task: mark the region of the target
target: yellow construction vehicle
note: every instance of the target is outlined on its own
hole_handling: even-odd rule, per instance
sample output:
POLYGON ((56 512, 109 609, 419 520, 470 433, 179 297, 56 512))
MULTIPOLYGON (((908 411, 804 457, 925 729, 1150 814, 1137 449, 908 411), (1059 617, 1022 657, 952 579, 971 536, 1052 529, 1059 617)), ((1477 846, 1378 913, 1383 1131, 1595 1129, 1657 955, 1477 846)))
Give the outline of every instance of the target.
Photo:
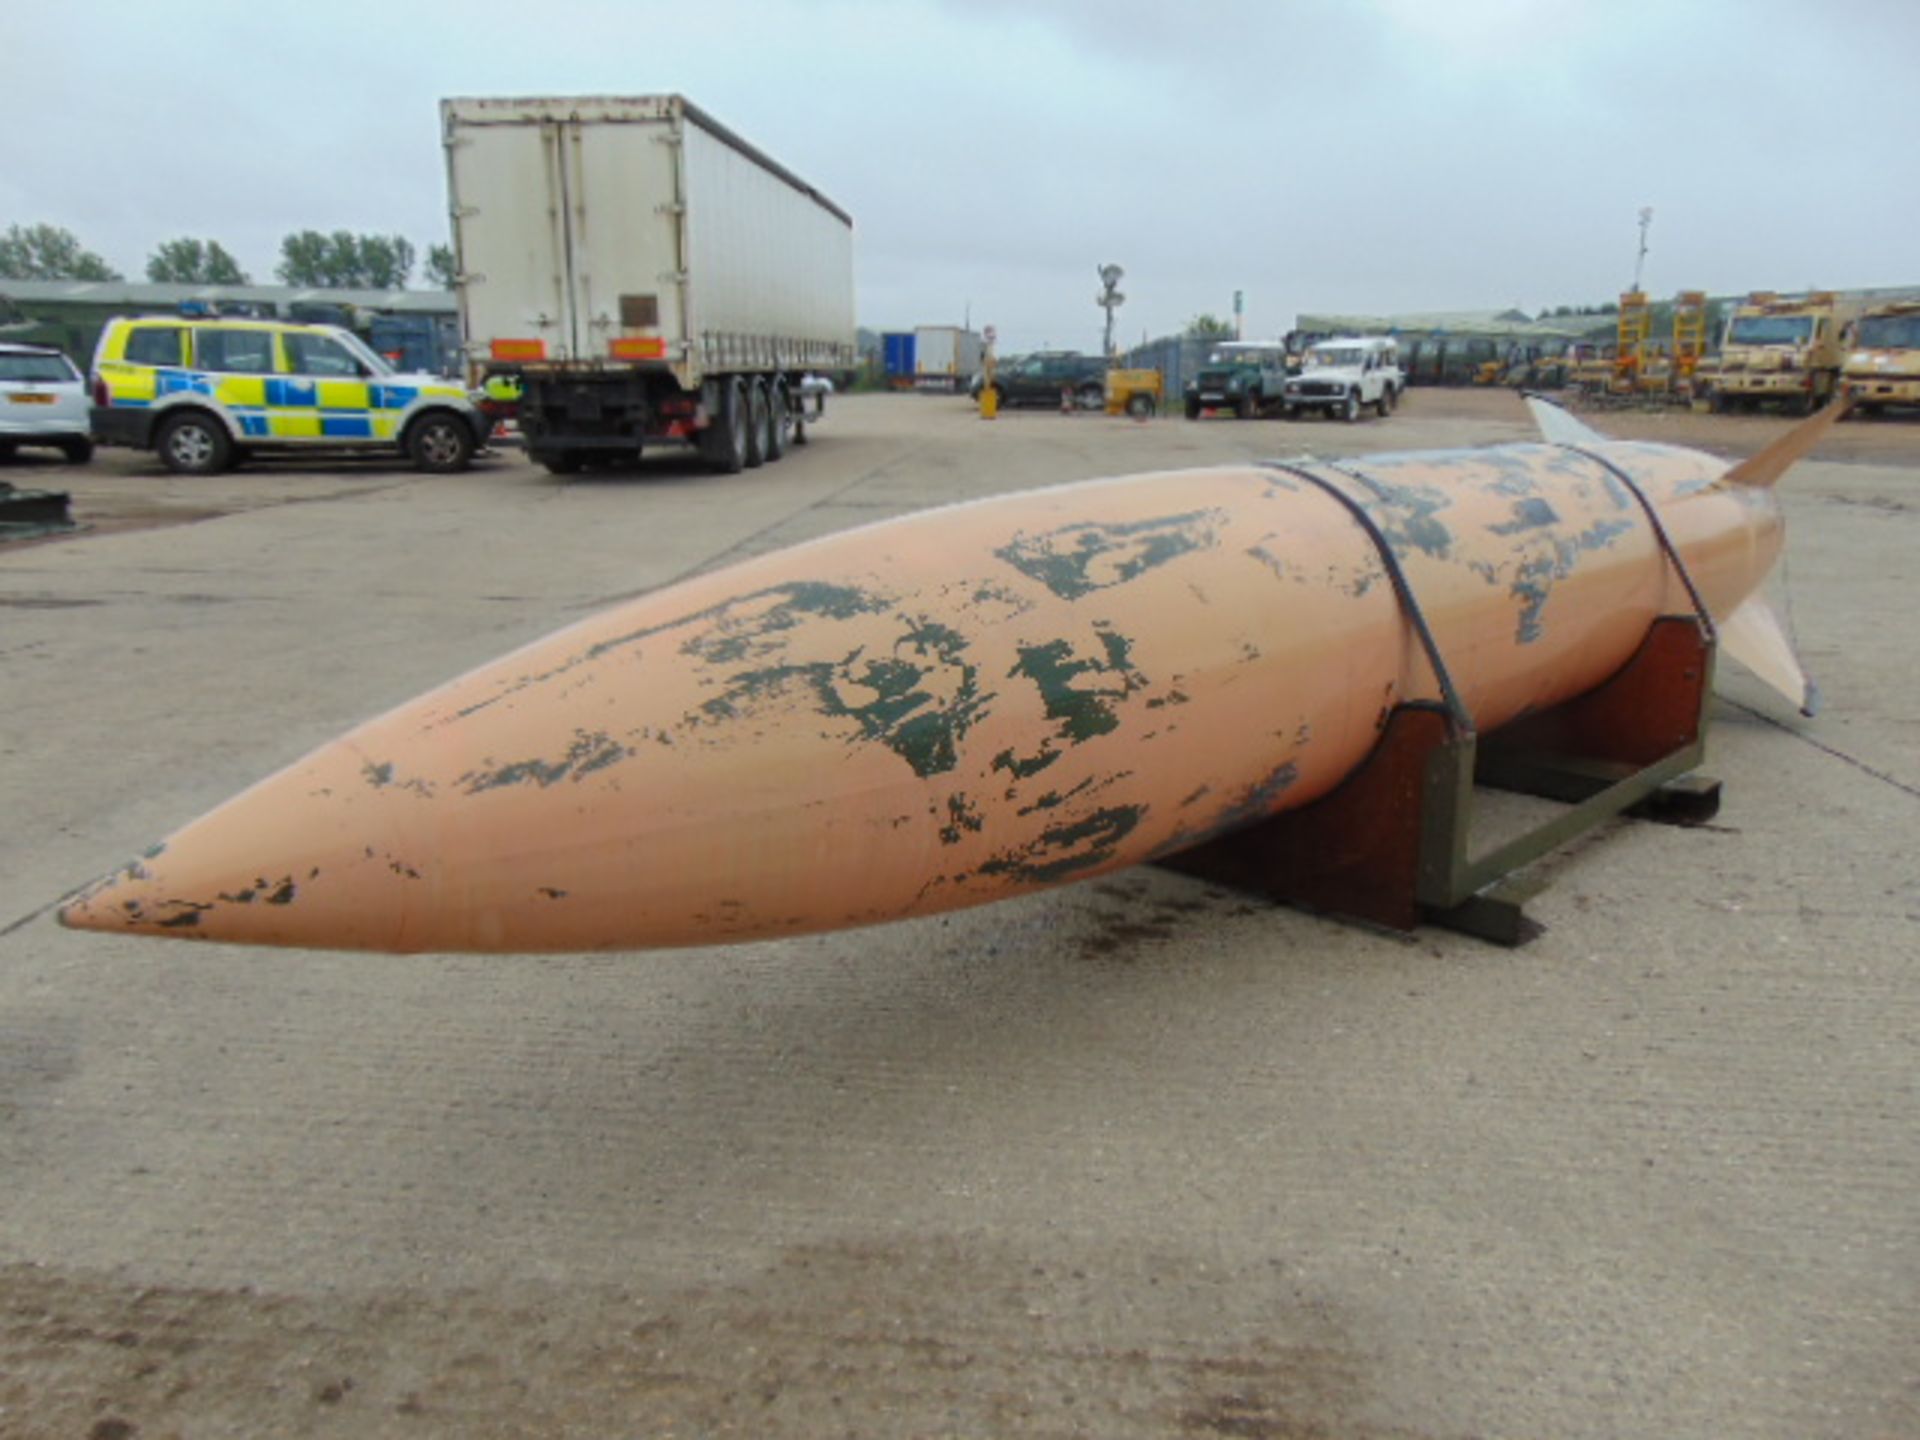
POLYGON ((1671 388, 1677 398, 1690 399, 1696 392, 1696 377, 1706 353, 1707 297, 1702 291, 1683 291, 1676 296, 1672 313, 1671 388))
POLYGON ((1873 306, 1859 318, 1843 370, 1843 382, 1854 398, 1857 413, 1874 415, 1887 405, 1920 405, 1920 302, 1896 302, 1873 306))
POLYGON ((1644 291, 1634 290, 1620 295, 1613 369, 1607 387, 1611 393, 1632 395, 1640 389, 1640 376, 1646 365, 1651 326, 1651 313, 1644 291))
POLYGON ((1839 388, 1844 339, 1858 308, 1826 291, 1784 298, 1772 292, 1755 292, 1737 307, 1729 323, 1712 392, 1713 409, 1720 411, 1776 403, 1800 413, 1809 413, 1832 398, 1839 388))

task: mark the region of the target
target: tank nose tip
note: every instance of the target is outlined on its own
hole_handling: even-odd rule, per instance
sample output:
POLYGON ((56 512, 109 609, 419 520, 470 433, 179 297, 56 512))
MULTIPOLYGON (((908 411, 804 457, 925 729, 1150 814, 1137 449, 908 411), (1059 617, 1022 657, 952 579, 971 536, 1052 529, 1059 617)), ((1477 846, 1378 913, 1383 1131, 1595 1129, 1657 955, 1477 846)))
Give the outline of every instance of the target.
POLYGON ((145 856, 105 876, 62 901, 56 913, 57 922, 66 928, 107 932, 124 931, 152 932, 186 929, 197 923, 199 913, 206 907, 192 903, 163 899, 147 862, 160 852, 159 846, 145 856))

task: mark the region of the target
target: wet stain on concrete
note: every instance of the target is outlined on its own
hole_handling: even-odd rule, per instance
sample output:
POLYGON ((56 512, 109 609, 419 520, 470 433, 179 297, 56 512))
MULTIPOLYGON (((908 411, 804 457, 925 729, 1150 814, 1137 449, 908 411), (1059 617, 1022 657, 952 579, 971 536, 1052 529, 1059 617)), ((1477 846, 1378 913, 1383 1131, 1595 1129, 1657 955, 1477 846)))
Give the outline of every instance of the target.
POLYGON ((245 1415, 248 1433, 268 1435, 421 1433, 975 1436, 1226 1437, 1254 1440, 1417 1440, 1415 1432, 1371 1422, 1370 1347, 1356 1341, 1338 1305, 1295 1274, 1285 1257, 1225 1269, 1218 1258, 1151 1244, 1055 1243, 1043 1249, 922 1232, 900 1239, 788 1244, 766 1265, 711 1284, 523 1283, 426 1295, 413 1291, 282 1293, 144 1283, 20 1263, 0 1272, 0 1391, 32 1407, 26 1433, 117 1440, 201 1432, 225 1415, 245 1415), (1181 1319, 1201 1312, 1218 1317, 1203 1334, 1181 1319), (1251 1298, 1223 1311, 1222 1292, 1251 1298))

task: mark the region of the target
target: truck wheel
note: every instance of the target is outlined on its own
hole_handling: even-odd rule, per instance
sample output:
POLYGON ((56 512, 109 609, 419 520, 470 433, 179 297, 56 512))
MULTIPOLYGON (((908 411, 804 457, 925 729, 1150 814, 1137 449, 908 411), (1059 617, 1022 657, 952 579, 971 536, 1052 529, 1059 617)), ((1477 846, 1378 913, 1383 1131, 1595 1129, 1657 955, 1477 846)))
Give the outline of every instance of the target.
POLYGON ((1190 398, 1185 401, 1185 415, 1188 420, 1197 420, 1200 416, 1202 408, 1198 400, 1190 398))
POLYGON ((1085 386, 1077 393, 1076 402, 1081 410, 1096 411, 1104 408, 1105 399, 1103 388, 1098 386, 1085 386))
POLYGON ((168 418, 161 426, 156 439, 156 449, 165 466, 176 474, 210 475, 225 470, 230 460, 232 444, 220 421, 205 412, 191 411, 168 418))
POLYGON ((1299 407, 1292 404, 1283 404, 1281 411, 1281 417, 1290 423, 1299 419, 1299 407))
POLYGON ((1242 397, 1237 408, 1238 418, 1250 420, 1258 418, 1260 411, 1260 395, 1250 393, 1242 397))
POLYGON ((744 463, 747 468, 757 468, 766 461, 768 447, 768 432, 771 427, 771 406, 764 381, 758 377, 746 382, 747 408, 747 431, 744 463))
POLYGON ((735 474, 744 469, 746 463, 749 404, 741 381, 736 377, 720 381, 718 410, 703 435, 703 448, 710 464, 722 473, 735 474))
POLYGON ((770 419, 766 457, 769 462, 779 460, 785 453, 791 428, 793 423, 787 387, 784 380, 776 380, 769 389, 770 419))
POLYGON ((1155 406, 1153 398, 1146 394, 1135 394, 1130 396, 1126 404, 1126 413, 1131 417, 1138 420, 1148 419, 1154 414, 1155 406))
POLYGON ((1394 396, 1391 386, 1385 386, 1382 390, 1376 404, 1376 411, 1378 418, 1385 419, 1392 411, 1394 402, 1394 396))
POLYGON ((1340 409, 1341 418, 1344 422, 1351 423, 1358 421, 1361 411, 1361 405, 1356 391, 1349 391, 1340 409))
POLYGON ((476 444, 472 430, 462 418, 449 412, 433 412, 418 418, 407 430, 403 446, 415 469, 428 474, 451 474, 467 470, 476 444))

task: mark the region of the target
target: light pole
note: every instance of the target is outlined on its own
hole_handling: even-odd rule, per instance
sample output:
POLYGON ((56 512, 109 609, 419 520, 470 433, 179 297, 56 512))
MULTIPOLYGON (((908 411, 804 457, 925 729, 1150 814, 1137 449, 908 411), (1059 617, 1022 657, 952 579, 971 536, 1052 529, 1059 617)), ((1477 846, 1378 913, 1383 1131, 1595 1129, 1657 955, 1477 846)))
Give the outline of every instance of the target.
POLYGON ((1101 293, 1096 298, 1096 302, 1105 312, 1105 330, 1103 342, 1103 359, 1110 363, 1113 356, 1114 310, 1125 301, 1125 296, 1118 291, 1117 285, 1124 273, 1122 267, 1116 264, 1106 264, 1099 267, 1097 271, 1103 286, 1101 293))

